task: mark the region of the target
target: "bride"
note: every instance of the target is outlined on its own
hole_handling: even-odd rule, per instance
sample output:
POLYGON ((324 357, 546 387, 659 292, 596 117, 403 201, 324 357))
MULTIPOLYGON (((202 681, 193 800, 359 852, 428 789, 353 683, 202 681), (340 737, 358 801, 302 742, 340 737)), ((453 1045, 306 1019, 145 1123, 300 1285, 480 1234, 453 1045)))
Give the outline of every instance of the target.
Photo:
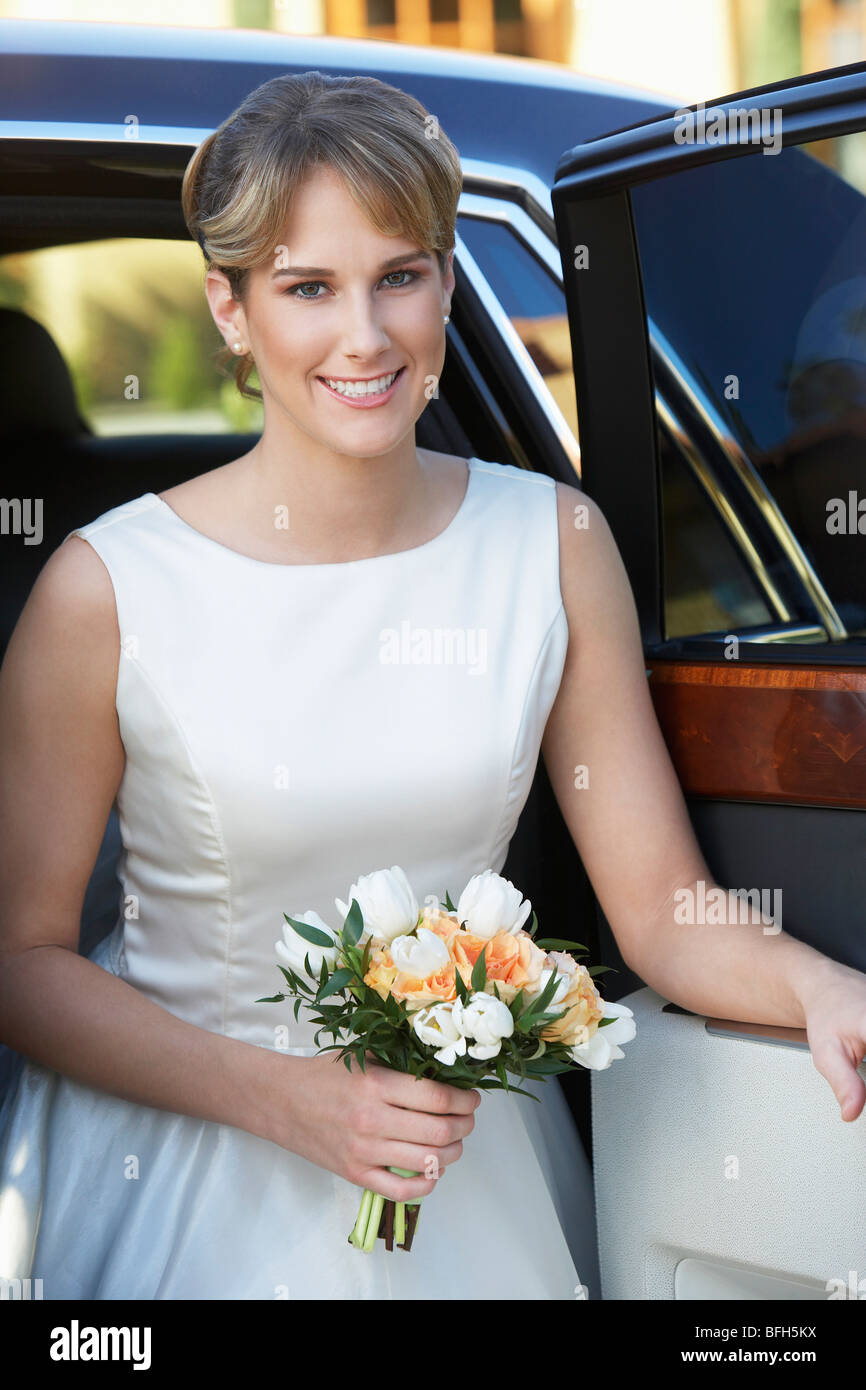
POLYGON ((275 947, 284 916, 314 910, 328 923, 368 872, 399 863, 418 897, 458 895, 473 874, 501 869, 541 751, 559 804, 626 961, 666 997, 698 1012, 807 1028, 814 1059, 849 1121, 862 1111, 866 981, 790 937, 675 923, 675 891, 710 879, 651 707, 632 595, 601 511, 578 490, 514 466, 417 449, 414 432, 444 365, 460 166, 455 147, 415 98, 375 79, 301 74, 265 82, 196 150, 183 179, 183 214, 205 255, 207 300, 243 394, 254 366, 261 386, 265 430, 249 454, 161 493, 144 493, 72 532, 46 561, 13 634, 0 676, 0 949, 0 1038, 27 1059, 0 1113, 0 1277, 41 1279, 46 1299, 563 1298, 597 1294, 590 1169, 557 1081, 535 1086, 539 1102, 412 1078, 371 1062, 363 1073, 315 1050, 312 1024, 254 1002, 277 987, 275 947), (122 834, 122 908, 112 933, 86 958, 76 953, 84 894, 114 801, 122 834), (411 1254, 355 1251, 346 1242, 365 1186, 397 1200, 425 1198, 411 1254), (460 631, 484 663, 431 663, 414 643, 386 662, 381 649, 407 626, 413 632, 460 631), (590 769, 589 785, 575 791, 576 765, 590 769))

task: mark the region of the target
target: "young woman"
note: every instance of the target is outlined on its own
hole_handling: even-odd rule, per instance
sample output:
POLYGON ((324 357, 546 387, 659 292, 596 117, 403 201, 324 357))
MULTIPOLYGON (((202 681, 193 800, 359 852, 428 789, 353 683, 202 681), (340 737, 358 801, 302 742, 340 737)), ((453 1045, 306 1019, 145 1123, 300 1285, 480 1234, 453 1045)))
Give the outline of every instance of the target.
POLYGON ((376 80, 307 74, 277 78, 258 89, 196 151, 184 177, 184 216, 207 256, 206 295, 243 389, 254 364, 262 387, 265 431, 249 454, 160 494, 146 493, 80 527, 48 558, 16 627, 0 677, 0 817, 2 821, 0 1037, 28 1058, 0 1116, 0 1276, 42 1278, 44 1298, 571 1298, 594 1262, 591 1183, 585 1157, 557 1082, 536 1088, 542 1104, 496 1092, 468 1092, 370 1064, 365 1074, 315 1050, 312 1025, 253 1001, 277 988, 274 946, 283 916, 311 909, 337 927, 334 902, 366 872, 399 863, 418 896, 457 894, 475 872, 501 869, 542 750, 559 804, 625 957, 647 982, 685 1008, 808 1028, 814 1058, 849 1120, 861 1111, 866 980, 784 935, 674 924, 674 890, 710 879, 649 702, 634 607, 621 562, 601 512, 575 489, 511 466, 417 449, 414 431, 444 365, 460 166, 455 148, 416 99, 376 80), (87 959, 76 954, 83 896, 114 798, 123 836, 123 908, 113 933, 87 959), (346 1244, 363 1186, 395 1198, 426 1198, 412 1253, 358 1253, 346 1244), (433 663, 410 641, 397 661, 382 658, 389 637, 459 630, 475 660, 433 663), (388 1166, 430 1171, 440 1177, 399 1178, 388 1166), (590 787, 574 790, 575 765, 590 767, 590 787), (575 505, 589 506, 589 529, 573 526, 575 505), (289 1046, 274 1044, 276 1022, 289 1024, 289 1046))

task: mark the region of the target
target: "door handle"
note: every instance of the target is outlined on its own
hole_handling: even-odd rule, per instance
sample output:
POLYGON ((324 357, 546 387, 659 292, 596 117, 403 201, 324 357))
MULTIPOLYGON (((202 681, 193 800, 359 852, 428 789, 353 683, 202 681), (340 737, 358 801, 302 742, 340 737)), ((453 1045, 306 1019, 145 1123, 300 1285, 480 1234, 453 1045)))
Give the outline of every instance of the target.
MULTIPOLYGON (((805 1029, 784 1026, 705 1017, 705 1029, 711 1035, 799 1048, 809 1050, 807 1034, 805 1029)), ((699 1017, 694 1013, 672 1003, 668 1003, 663 1006, 663 1012, 679 1013, 699 1017)))

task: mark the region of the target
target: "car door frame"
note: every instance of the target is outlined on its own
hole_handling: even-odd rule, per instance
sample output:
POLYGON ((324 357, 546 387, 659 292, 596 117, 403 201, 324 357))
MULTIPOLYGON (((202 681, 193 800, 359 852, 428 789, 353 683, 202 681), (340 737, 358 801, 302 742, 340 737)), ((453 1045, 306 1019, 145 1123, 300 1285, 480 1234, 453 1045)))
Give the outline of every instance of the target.
MULTIPOLYGON (((862 722, 866 664, 844 644, 845 631, 817 575, 801 573, 817 609, 813 633, 826 629, 822 643, 742 639, 739 659, 726 661, 716 640, 681 638, 665 641, 662 571, 662 521, 653 336, 646 309, 630 189, 637 184, 723 159, 760 157, 761 145, 730 138, 730 119, 719 143, 677 143, 674 137, 685 113, 711 109, 703 103, 696 104, 575 146, 560 157, 551 194, 569 318, 580 427, 582 486, 600 504, 616 539, 633 587, 656 710, 684 791, 699 796, 866 810, 866 785, 854 759, 839 764, 833 788, 821 784, 809 759, 802 759, 796 783, 783 785, 765 767, 755 766, 754 749, 733 731, 760 724, 765 740, 791 712, 804 731, 825 719, 848 736, 862 722), (711 756, 701 752, 686 732, 697 725, 708 739, 711 756)), ((782 147, 866 130, 866 62, 835 70, 737 93, 712 103, 712 113, 727 113, 760 96, 781 113, 782 147)), ((770 638, 810 635, 775 631, 770 638)))

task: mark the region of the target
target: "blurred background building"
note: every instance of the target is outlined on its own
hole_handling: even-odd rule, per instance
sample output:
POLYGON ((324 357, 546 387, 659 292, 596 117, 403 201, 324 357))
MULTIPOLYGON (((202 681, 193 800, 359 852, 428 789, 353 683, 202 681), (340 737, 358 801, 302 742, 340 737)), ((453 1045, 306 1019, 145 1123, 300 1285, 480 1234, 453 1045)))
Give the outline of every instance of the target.
POLYGON ((126 0, 120 11, 115 0, 0 0, 0 16, 48 20, 82 20, 263 29, 314 35, 323 34, 514 55, 568 65, 587 75, 618 81, 667 94, 688 103, 790 76, 862 60, 866 54, 866 0, 126 0))

